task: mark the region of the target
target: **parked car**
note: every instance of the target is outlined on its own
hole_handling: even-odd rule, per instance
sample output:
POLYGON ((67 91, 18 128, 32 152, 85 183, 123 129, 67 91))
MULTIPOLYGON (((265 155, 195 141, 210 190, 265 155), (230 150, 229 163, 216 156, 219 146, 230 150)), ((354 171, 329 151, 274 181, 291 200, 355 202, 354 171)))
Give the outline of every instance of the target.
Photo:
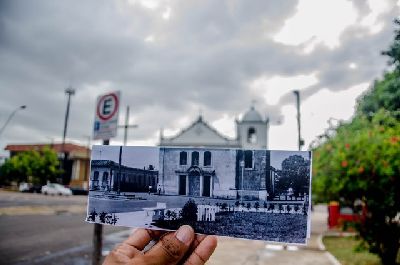
POLYGON ((21 192, 25 192, 40 193, 41 191, 42 186, 40 185, 36 185, 29 183, 23 182, 19 184, 19 191, 21 192))
POLYGON ((24 182, 21 182, 19 185, 19 191, 22 192, 29 192, 32 185, 32 184, 24 182))
POLYGON ((71 189, 68 188, 56 183, 50 183, 44 186, 43 185, 41 192, 46 195, 63 195, 68 196, 72 195, 72 193, 71 189))

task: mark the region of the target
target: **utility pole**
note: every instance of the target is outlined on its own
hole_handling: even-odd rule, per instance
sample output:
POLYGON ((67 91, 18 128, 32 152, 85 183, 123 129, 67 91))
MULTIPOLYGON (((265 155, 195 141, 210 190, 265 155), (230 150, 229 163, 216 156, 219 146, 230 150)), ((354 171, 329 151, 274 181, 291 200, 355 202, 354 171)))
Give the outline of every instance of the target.
POLYGON ((90 168, 90 153, 91 137, 90 135, 84 135, 84 136, 87 140, 87 144, 86 149, 87 147, 86 154, 87 163, 85 163, 85 170, 84 177, 84 181, 88 181, 86 182, 89 183, 88 176, 88 175, 90 168))
POLYGON ((139 126, 135 124, 130 125, 129 122, 129 114, 130 110, 128 105, 126 109, 125 124, 123 125, 119 125, 118 128, 123 128, 124 130, 124 142, 123 142, 126 147, 127 142, 128 130, 130 128, 136 128, 139 126))
MULTIPOLYGON (((103 232, 103 225, 101 224, 96 223, 94 224, 93 243, 92 263, 92 265, 100 265, 100 263, 102 255, 103 237, 102 238, 103 232)), ((109 139, 105 139, 107 140, 103 140, 103 145, 109 145, 110 141, 109 139)))
POLYGON ((63 167, 64 171, 63 176, 63 181, 62 179, 63 184, 68 184, 67 174, 66 169, 67 158, 67 153, 65 150, 65 143, 67 131, 69 115, 70 105, 71 96, 75 94, 75 89, 72 88, 72 87, 68 87, 70 88, 65 89, 65 92, 68 96, 67 106, 65 115, 64 126, 62 144, 62 151, 64 155, 63 160, 63 167))
POLYGON ((301 137, 301 127, 300 110, 300 92, 297 90, 293 91, 294 95, 295 93, 296 99, 297 117, 298 133, 298 149, 300 152, 302 145, 304 145, 304 141, 301 137))

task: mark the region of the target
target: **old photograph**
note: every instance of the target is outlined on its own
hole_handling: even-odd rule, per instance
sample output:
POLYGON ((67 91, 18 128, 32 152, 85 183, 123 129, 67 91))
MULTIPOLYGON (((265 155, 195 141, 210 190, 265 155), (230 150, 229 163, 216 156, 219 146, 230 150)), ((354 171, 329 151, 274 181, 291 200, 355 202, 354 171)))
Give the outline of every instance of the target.
POLYGON ((184 224, 190 224, 197 233, 218 235, 278 242, 305 244, 309 233, 308 228, 310 202, 311 152, 203 148, 100 146, 94 146, 91 163, 90 186, 87 221, 115 225, 173 230, 184 224))

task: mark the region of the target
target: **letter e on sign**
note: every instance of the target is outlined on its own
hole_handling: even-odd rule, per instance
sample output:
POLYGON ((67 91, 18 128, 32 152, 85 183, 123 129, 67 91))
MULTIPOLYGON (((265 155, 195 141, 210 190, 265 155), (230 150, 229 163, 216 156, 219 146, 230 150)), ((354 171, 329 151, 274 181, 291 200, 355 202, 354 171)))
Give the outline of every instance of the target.
POLYGON ((101 97, 97 105, 97 114, 100 119, 106 121, 110 119, 115 115, 118 110, 119 106, 119 100, 118 96, 114 93, 109 93, 111 94, 104 95, 101 97))
POLYGON ((118 122, 118 118, 120 97, 120 93, 119 91, 113 92, 102 95, 99 96, 96 103, 95 119, 93 135, 93 139, 101 139, 105 140, 116 136, 117 132, 118 122))

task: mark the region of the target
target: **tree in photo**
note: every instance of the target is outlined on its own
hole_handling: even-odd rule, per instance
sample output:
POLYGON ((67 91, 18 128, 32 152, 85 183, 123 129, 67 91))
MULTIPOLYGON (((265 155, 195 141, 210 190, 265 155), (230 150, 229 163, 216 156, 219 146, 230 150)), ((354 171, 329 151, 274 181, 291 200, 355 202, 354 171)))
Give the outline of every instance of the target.
POLYGON ((278 189, 281 193, 287 192, 291 188, 295 196, 299 196, 301 194, 308 193, 310 180, 310 176, 309 172, 310 168, 310 161, 299 155, 292 155, 285 159, 282 163, 282 170, 278 173, 280 173, 280 177, 277 183, 278 189))
POLYGON ((198 210, 197 209, 197 205, 193 199, 189 199, 185 204, 182 209, 181 212, 181 219, 184 223, 194 225, 197 220, 197 214, 198 210))

